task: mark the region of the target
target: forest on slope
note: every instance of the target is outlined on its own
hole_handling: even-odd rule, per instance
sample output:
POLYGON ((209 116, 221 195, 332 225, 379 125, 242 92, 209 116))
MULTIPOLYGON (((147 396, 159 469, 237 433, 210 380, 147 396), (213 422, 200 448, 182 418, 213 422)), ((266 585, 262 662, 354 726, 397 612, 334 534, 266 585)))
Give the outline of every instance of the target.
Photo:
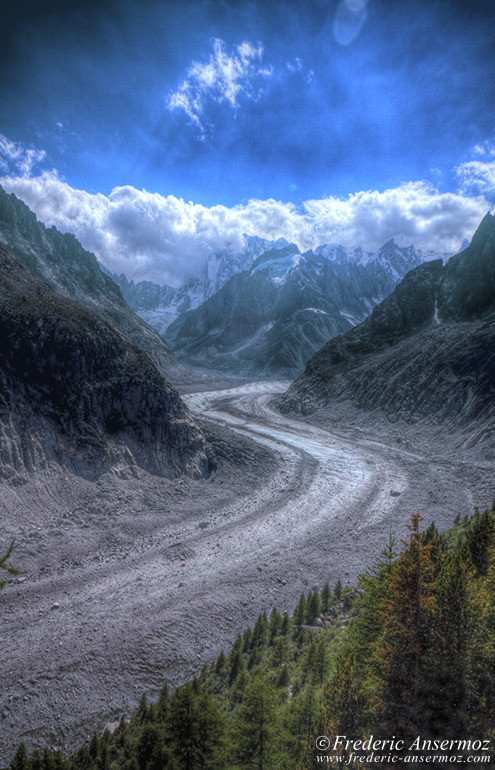
MULTIPOLYGON (((113 733, 106 731, 68 757, 47 748, 28 754, 21 743, 10 766, 11 770, 133 770, 185 769, 238 770, 246 768, 289 768, 304 770, 332 761, 348 762, 354 768, 366 766, 352 755, 352 747, 335 746, 335 735, 358 741, 373 736, 373 740, 386 741, 395 736, 404 742, 395 753, 404 762, 422 762, 427 753, 452 768, 470 756, 485 764, 491 760, 484 749, 495 736, 495 681, 492 675, 495 663, 495 503, 489 510, 461 518, 446 533, 439 533, 433 524, 421 532, 420 514, 411 516, 408 538, 402 542, 399 554, 393 537, 355 588, 338 583, 332 591, 328 584, 301 596, 293 615, 262 612, 254 626, 238 636, 228 655, 222 654, 192 681, 170 692, 166 682, 156 703, 147 703, 145 696, 128 723, 124 718, 113 733)), ((390 766, 386 759, 379 766, 390 766)))

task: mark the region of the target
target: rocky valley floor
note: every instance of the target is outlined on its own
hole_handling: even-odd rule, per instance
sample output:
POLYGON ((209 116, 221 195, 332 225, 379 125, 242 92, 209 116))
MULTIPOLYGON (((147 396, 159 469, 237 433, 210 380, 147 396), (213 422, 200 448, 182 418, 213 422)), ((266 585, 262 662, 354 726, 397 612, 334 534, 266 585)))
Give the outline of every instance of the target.
POLYGON ((58 468, 0 487, 1 548, 17 539, 12 563, 23 572, 0 593, 0 748, 0 765, 8 762, 18 742, 71 748, 135 708, 143 691, 154 697, 166 676, 174 685, 189 678, 255 620, 261 609, 293 610, 301 591, 339 579, 350 584, 375 558, 393 531, 398 539, 404 535, 411 513, 418 511, 442 530, 452 524, 454 517, 491 504, 495 496, 494 460, 487 452, 462 449, 464 439, 435 429, 387 422, 349 408, 303 421, 280 415, 272 405, 287 383, 249 383, 186 395, 186 399, 214 445, 220 468, 208 481, 165 480, 137 470, 117 475, 104 474, 97 483, 71 476, 58 468))

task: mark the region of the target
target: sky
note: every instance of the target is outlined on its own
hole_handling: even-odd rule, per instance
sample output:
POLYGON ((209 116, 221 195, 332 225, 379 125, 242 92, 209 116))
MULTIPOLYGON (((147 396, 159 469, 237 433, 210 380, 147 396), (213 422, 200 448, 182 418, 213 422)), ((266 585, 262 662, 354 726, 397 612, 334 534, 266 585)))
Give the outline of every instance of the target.
POLYGON ((276 0, 102 0, 94 1, 20 0, 7 9, 0 32, 0 183, 27 203, 43 222, 73 233, 111 269, 131 277, 178 285, 199 273, 205 256, 218 251, 242 249, 244 233, 269 238, 285 237, 304 250, 326 242, 375 249, 390 238, 425 249, 456 251, 495 202, 495 4, 454 0, 276 0))

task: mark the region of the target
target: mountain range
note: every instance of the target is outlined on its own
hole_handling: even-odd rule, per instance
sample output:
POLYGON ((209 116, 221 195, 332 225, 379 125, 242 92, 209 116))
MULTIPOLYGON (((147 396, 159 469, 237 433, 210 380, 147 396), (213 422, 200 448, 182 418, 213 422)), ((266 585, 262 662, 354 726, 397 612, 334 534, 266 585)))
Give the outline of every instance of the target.
POLYGON ((183 362, 259 377, 299 376, 281 400, 281 410, 307 414, 337 401, 350 401, 360 408, 383 410, 387 415, 416 421, 427 417, 476 428, 473 442, 489 435, 495 418, 495 218, 487 214, 467 248, 448 260, 388 241, 375 253, 329 245, 305 252, 284 240, 249 239, 241 255, 224 253, 206 261, 201 302, 197 284, 177 290, 152 284, 120 281, 135 304, 178 309, 177 298, 199 306, 179 314, 166 330, 167 342, 128 306, 119 288, 74 237, 43 226, 22 202, 0 189, 0 328, 2 357, 0 363, 0 451, 4 476, 55 461, 91 478, 118 463, 137 464, 159 475, 209 475, 215 461, 199 428, 166 378, 178 370, 171 347, 183 362))
POLYGON ((302 254, 296 245, 278 241, 252 261, 249 268, 235 274, 216 292, 198 307, 178 316, 163 334, 180 361, 195 366, 210 367, 249 376, 287 377, 292 378, 302 372, 308 359, 329 339, 352 328, 363 320, 377 303, 392 291, 398 280, 415 266, 438 255, 419 251, 412 247, 399 247, 392 238, 375 253, 365 252, 361 249, 345 249, 341 246, 324 246, 302 254))
POLYGON ((169 325, 180 315, 199 306, 222 287, 233 275, 249 267, 259 255, 271 248, 282 248, 289 243, 284 239, 272 241, 257 237, 245 235, 244 240, 244 248, 239 251, 224 251, 206 256, 199 278, 192 278, 185 284, 176 288, 166 285, 161 285, 148 281, 135 282, 127 278, 124 273, 117 275, 102 266, 102 270, 118 285, 127 304, 144 320, 163 335, 169 325))
POLYGON ((478 228, 469 246, 443 264, 441 259, 420 265, 408 273, 398 284, 390 296, 383 300, 361 324, 329 341, 309 361, 304 372, 290 387, 282 399, 281 407, 284 412, 310 413, 339 401, 349 401, 360 408, 381 410, 394 419, 398 417, 411 421, 429 418, 459 427, 471 427, 471 445, 495 433, 495 217, 487 214, 478 228))

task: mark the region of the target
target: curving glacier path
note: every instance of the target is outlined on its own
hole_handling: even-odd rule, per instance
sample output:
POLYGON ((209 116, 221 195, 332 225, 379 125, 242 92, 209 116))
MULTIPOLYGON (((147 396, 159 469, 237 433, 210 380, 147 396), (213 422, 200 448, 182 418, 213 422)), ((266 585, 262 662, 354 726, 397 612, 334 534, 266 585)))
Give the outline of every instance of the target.
POLYGON ((287 418, 269 406, 270 401, 287 389, 289 383, 256 383, 227 390, 188 395, 184 399, 193 413, 224 425, 280 454, 293 471, 301 461, 313 466, 311 485, 292 488, 291 498, 258 521, 253 536, 262 528, 266 548, 275 543, 286 546, 300 542, 300 538, 318 533, 333 539, 332 528, 342 523, 354 535, 384 519, 388 519, 392 510, 397 507, 397 498, 407 486, 407 476, 399 464, 390 463, 378 470, 376 460, 366 447, 360 448, 354 443, 332 435, 327 431, 287 418))
POLYGON ((423 512, 426 525, 433 517, 441 528, 450 525, 455 515, 490 503, 495 491, 487 470, 414 443, 414 435, 394 427, 389 436, 362 428, 359 417, 328 430, 280 415, 270 404, 286 383, 257 383, 229 389, 185 395, 189 407, 215 435, 219 469, 208 481, 177 480, 172 482, 140 472, 103 477, 96 483, 68 476, 63 469, 53 469, 14 487, 2 485, 0 503, 3 532, 17 540, 15 563, 23 572, 20 582, 11 583, 1 592, 0 761, 8 762, 21 738, 31 747, 37 743, 71 748, 135 708, 143 691, 155 696, 165 676, 175 683, 189 678, 256 619, 261 610, 293 610, 301 592, 328 581, 354 582, 361 571, 371 564, 387 541, 391 530, 400 538, 413 511, 423 512))

